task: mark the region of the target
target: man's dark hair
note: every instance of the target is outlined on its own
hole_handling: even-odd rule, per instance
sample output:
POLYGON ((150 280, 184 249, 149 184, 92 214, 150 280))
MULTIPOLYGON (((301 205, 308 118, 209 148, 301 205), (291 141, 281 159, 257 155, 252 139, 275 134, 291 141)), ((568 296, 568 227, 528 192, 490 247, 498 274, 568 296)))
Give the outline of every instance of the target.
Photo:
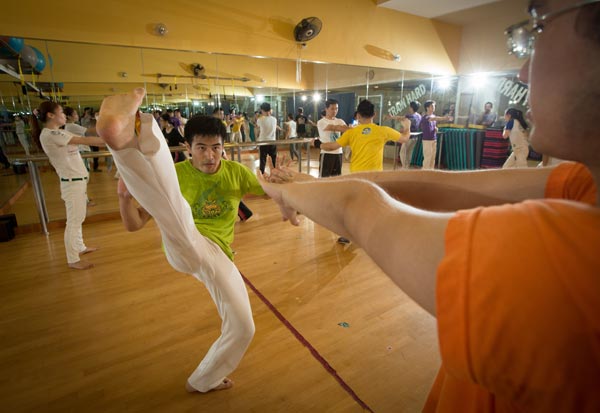
POLYGON ((263 102, 260 107, 261 110, 267 112, 271 110, 271 107, 270 103, 266 102, 263 102))
POLYGON ((357 111, 360 116, 364 118, 369 118, 373 117, 375 112, 374 110, 374 106, 371 102, 367 100, 364 100, 359 103, 357 107, 357 111))
POLYGON ((221 120, 212 116, 196 115, 189 119, 184 128, 184 138, 188 144, 192 145, 193 141, 196 136, 206 137, 219 136, 221 137, 221 143, 223 143, 227 136, 226 128, 221 120))
POLYGON ((493 107, 493 103, 488 101, 489 102, 486 102, 484 106, 485 106, 489 104, 492 109, 493 107))
POLYGON ((409 104, 409 105, 412 109, 414 112, 418 112, 418 111, 420 107, 420 103, 417 101, 411 101, 409 104))
POLYGON ((339 102, 337 100, 333 99, 327 99, 325 102, 325 107, 327 108, 333 104, 338 104, 339 106, 339 102))
POLYGON ((433 100, 428 100, 424 103, 424 107, 426 111, 430 106, 431 106, 435 104, 435 101, 433 100))
POLYGON ((215 107, 217 108, 214 108, 212 113, 215 114, 221 111, 222 111, 224 110, 220 107, 215 107))
POLYGON ((296 110, 299 112, 303 112, 303 108, 301 107, 300 107, 296 110))

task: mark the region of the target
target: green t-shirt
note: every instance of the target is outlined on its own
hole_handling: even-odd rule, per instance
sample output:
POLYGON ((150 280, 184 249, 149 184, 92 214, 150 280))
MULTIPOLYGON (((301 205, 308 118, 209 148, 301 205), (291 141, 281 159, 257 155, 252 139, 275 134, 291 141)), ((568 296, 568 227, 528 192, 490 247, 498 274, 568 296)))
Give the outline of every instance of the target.
POLYGON ((218 244, 228 257, 233 260, 231 245, 234 239, 234 229, 240 201, 245 194, 249 193, 257 195, 265 195, 256 177, 250 170, 240 163, 221 159, 220 169, 215 174, 206 174, 195 168, 189 160, 175 164, 181 193, 191 207, 195 224, 200 233, 218 244))

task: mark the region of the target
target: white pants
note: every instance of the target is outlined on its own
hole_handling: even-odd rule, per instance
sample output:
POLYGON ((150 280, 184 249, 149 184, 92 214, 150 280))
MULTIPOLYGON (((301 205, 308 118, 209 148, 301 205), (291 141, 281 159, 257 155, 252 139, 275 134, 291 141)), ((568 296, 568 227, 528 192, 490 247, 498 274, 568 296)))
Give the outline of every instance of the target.
POLYGON ((513 147, 511 154, 505 162, 502 169, 509 168, 526 168, 528 165, 527 160, 529 153, 529 146, 527 145, 517 147, 513 147))
POLYGON ((416 139, 409 139, 409 140, 401 145, 400 152, 400 160, 403 168, 409 168, 411 160, 412 154, 413 149, 416 142, 416 139))
POLYGON ((434 169, 435 165, 435 158, 437 146, 437 140, 422 140, 423 155, 424 157, 422 167, 422 169, 434 169))
POLYGON ((234 143, 242 143, 242 136, 241 131, 236 131, 238 132, 232 132, 231 135, 231 142, 234 143))
POLYGON ((248 294, 240 273, 233 263, 215 243, 201 235, 196 228, 189 204, 181 194, 174 165, 166 143, 157 124, 150 114, 141 114, 142 125, 139 140, 140 150, 131 148, 116 151, 109 148, 120 173, 130 192, 147 211, 154 217, 161 232, 165 251, 169 263, 178 271, 191 274, 204 283, 215 303, 222 319, 221 336, 215 341, 202 361, 188 379, 190 385, 201 392, 205 392, 219 385, 225 377, 237 367, 252 339, 255 329, 248 294))
POLYGON ((64 241, 67 259, 68 264, 76 263, 80 261, 79 253, 86 249, 82 235, 82 225, 86 217, 87 201, 87 181, 62 182, 60 183, 61 197, 65 203, 66 209, 66 226, 64 234, 64 241))
POLYGON ((19 141, 25 150, 26 156, 30 156, 29 144, 27 138, 27 136, 23 133, 17 133, 17 136, 19 141))

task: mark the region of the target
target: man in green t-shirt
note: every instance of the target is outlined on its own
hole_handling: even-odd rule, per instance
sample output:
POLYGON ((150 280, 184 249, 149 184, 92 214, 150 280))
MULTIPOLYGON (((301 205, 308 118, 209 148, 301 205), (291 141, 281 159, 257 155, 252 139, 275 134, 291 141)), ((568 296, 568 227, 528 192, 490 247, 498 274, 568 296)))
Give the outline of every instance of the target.
POLYGON ((243 194, 250 193, 260 195, 264 193, 254 174, 243 165, 222 159, 226 129, 222 122, 214 117, 198 116, 192 118, 185 124, 184 137, 192 159, 180 163, 173 172, 167 147, 150 114, 138 114, 137 138, 124 127, 120 131, 118 127, 131 123, 144 89, 136 89, 132 94, 107 98, 103 104, 104 135, 124 180, 119 180, 118 191, 121 215, 126 228, 130 231, 140 230, 153 215, 160 229, 167 258, 176 270, 191 274, 204 283, 215 303, 222 320, 221 335, 186 382, 188 392, 228 389, 234 384, 227 376, 234 370, 244 354, 254 334, 252 312, 242 276, 232 262, 233 254, 231 249, 238 206, 243 194), (133 195, 142 206, 135 206, 133 195), (179 181, 179 191, 172 188, 179 181))

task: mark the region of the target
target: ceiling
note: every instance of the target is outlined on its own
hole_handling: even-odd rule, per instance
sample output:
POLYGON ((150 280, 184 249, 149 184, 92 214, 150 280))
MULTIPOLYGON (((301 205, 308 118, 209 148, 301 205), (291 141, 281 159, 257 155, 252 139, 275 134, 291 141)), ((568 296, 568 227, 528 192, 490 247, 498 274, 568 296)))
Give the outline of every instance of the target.
MULTIPOLYGON (((260 94, 270 95, 285 90, 320 89, 336 89, 365 83, 365 68, 343 65, 322 65, 304 61, 302 65, 302 85, 298 88, 296 65, 295 60, 283 59, 260 59, 256 57, 145 48, 110 46, 84 43, 34 40, 26 39, 26 44, 36 47, 53 58, 41 75, 32 80, 36 89, 44 89, 44 94, 48 95, 49 85, 61 84, 60 97, 70 96, 83 104, 95 105, 106 95, 128 90, 138 86, 145 86, 153 99, 175 102, 196 98, 208 98, 215 95, 245 97, 260 94), (202 76, 195 76, 192 69, 194 63, 203 65, 202 76)), ((430 0, 376 0, 378 6, 462 26, 515 10, 515 13, 526 8, 527 0, 448 0, 443 2, 430 0)), ((11 62, 0 56, 0 66, 12 68, 12 75, 0 72, 0 104, 10 107, 15 100, 35 105, 36 93, 29 93, 26 100, 21 92, 22 88, 15 59, 11 62)), ((389 69, 376 69, 377 73, 372 83, 394 82, 400 77, 411 76, 408 72, 389 69)))
POLYGON ((421 0, 417 2, 413 0, 377 0, 378 7, 386 8, 423 17, 428 18, 435 18, 443 21, 443 16, 471 9, 491 3, 497 3, 501 0, 453 0, 449 1, 427 0, 421 0))

